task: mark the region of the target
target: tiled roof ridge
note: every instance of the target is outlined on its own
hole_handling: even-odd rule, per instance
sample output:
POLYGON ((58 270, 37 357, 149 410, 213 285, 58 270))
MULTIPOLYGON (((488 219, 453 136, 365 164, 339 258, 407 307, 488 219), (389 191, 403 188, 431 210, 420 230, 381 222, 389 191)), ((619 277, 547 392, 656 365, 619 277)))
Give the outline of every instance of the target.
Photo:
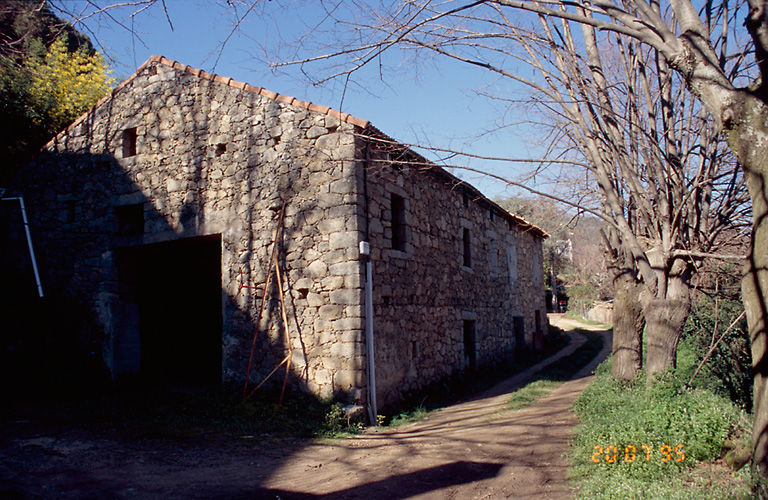
POLYGON ((345 122, 361 128, 365 128, 369 125, 369 121, 361 119, 346 113, 324 106, 301 100, 294 97, 280 94, 261 87, 254 87, 249 84, 235 80, 231 78, 209 73, 174 60, 169 59, 163 56, 151 56, 145 64, 140 69, 152 62, 163 64, 177 70, 197 77, 224 84, 231 87, 257 94, 270 99, 290 105, 302 108, 325 115, 331 116, 345 122))
POLYGON ((75 120, 46 144, 43 149, 47 148, 61 137, 83 122, 91 110, 101 105, 130 83, 151 63, 159 63, 181 72, 222 84, 286 104, 306 109, 310 111, 336 118, 343 122, 365 129, 370 125, 370 121, 361 119, 347 113, 328 107, 301 100, 294 97, 280 94, 261 87, 255 87, 249 84, 235 80, 231 78, 209 73, 163 56, 151 56, 128 77, 119 84, 87 111, 75 120))
MULTIPOLYGON (((433 171, 438 172, 449 179, 453 187, 451 189, 457 187, 467 190, 471 192, 475 201, 480 200, 494 208, 501 214, 506 217, 522 229, 531 231, 546 239, 551 236, 544 229, 518 215, 514 214, 483 194, 480 190, 468 182, 459 178, 441 166, 432 162, 417 152, 404 145, 401 145, 417 158, 418 161, 426 165, 428 164, 433 171)), ((362 135, 366 135, 371 137, 375 140, 384 140, 389 143, 397 143, 397 141, 371 124, 364 130, 362 135)))

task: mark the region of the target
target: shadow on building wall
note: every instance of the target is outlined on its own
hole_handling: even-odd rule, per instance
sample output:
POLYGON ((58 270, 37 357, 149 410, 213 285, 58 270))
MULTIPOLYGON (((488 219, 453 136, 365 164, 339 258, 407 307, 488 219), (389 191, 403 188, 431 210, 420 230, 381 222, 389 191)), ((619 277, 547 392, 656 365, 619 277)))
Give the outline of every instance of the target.
MULTIPOLYGON (((113 382, 128 379, 143 384, 190 386, 222 383, 222 344, 230 342, 230 367, 244 376, 255 328, 256 314, 263 292, 272 242, 252 233, 256 218, 267 218, 271 240, 283 203, 292 204, 291 177, 282 179, 266 214, 247 209, 242 227, 251 229, 238 237, 246 243, 239 262, 225 262, 222 254, 238 243, 221 236, 224 228, 213 229, 206 222, 204 195, 207 185, 202 158, 185 166, 191 189, 178 195, 184 199, 179 208, 168 211, 169 195, 154 198, 140 189, 115 157, 103 154, 45 153, 18 176, 15 191, 25 197, 45 298, 38 298, 18 206, 4 201, 0 206, 0 220, 3 284, 1 294, 3 376, 14 383, 3 385, 7 397, 26 398, 41 394, 87 393, 108 389, 113 382)), ((285 356, 279 296, 273 275, 255 351, 256 365, 252 379, 256 380, 285 356), (264 330, 270 328, 278 333, 267 336, 264 330)), ((303 348, 303 333, 295 305, 291 279, 285 268, 286 244, 293 236, 291 226, 281 231, 278 258, 282 270, 290 334, 299 336, 303 348)), ((312 201, 293 208, 295 220, 313 209, 312 201)), ((306 364, 292 376, 292 382, 307 385, 306 364)))

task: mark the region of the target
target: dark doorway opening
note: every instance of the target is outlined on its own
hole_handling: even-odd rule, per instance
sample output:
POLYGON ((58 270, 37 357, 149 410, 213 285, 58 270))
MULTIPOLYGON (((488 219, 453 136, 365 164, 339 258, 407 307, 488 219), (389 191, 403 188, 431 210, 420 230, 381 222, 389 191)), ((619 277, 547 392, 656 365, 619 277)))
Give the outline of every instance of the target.
POLYGON ((513 332, 515 340, 515 355, 518 360, 524 358, 527 352, 527 347, 525 343, 525 331, 524 316, 513 316, 513 332))
POLYGON ((476 350, 475 327, 475 320, 464 320, 463 323, 464 350, 465 364, 470 370, 476 370, 476 350))
POLYGON ((115 370, 118 375, 138 372, 142 379, 154 384, 187 385, 217 384, 221 382, 222 354, 221 242, 221 235, 211 235, 118 250, 118 279, 122 306, 115 319, 115 370))

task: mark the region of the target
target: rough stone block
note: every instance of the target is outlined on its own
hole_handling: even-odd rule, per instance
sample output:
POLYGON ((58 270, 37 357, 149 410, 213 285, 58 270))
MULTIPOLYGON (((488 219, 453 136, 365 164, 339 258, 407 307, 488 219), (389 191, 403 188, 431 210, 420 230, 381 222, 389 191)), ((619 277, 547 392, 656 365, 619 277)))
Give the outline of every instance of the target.
POLYGON ((325 304, 325 300, 322 295, 315 293, 310 292, 307 296, 307 304, 312 307, 319 307, 325 304))
POLYGON ((361 264, 356 261, 349 261, 328 266, 328 271, 330 275, 337 276, 345 276, 351 274, 360 273, 361 268, 361 264))
POLYGON ((330 300, 332 304, 352 305, 361 303, 362 297, 362 293, 360 289, 342 289, 330 292, 330 300))
POLYGON ((330 320, 335 320, 339 318, 343 312, 343 308, 341 305, 333 304, 324 305, 319 308, 318 314, 321 319, 330 320))
POLYGON ((317 278, 321 278, 327 276, 328 270, 328 266, 321 260, 316 260, 308 265, 306 269, 307 273, 312 277, 317 278))

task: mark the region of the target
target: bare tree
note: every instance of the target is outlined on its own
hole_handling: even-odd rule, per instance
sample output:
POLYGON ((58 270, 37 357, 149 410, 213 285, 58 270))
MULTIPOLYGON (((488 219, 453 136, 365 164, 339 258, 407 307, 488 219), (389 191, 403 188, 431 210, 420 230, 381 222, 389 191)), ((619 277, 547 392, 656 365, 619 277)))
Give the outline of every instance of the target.
MULTIPOLYGON (((637 41, 609 33, 599 39, 593 27, 584 24, 574 32, 571 23, 542 15, 531 18, 539 27, 521 28, 521 22, 499 4, 478 2, 449 9, 443 4, 404 2, 387 11, 366 10, 358 1, 359 10, 370 14, 368 22, 345 20, 366 38, 323 55, 289 62, 302 65, 330 61, 331 65, 321 64, 321 82, 330 76, 349 78, 390 47, 409 47, 459 61, 524 84, 537 92, 536 105, 550 112, 565 144, 561 156, 575 150, 601 195, 603 216, 615 234, 604 239, 614 257, 615 283, 622 286, 643 283, 642 301, 619 301, 617 315, 638 318, 637 304, 642 304, 648 335, 648 376, 675 366, 677 344, 690 308, 690 280, 696 260, 712 252, 724 227, 742 215, 746 206, 742 180, 718 140, 718 135, 678 77, 669 70, 664 54, 640 47, 637 41), (529 77, 506 69, 512 61, 523 61, 535 74, 529 77), (602 54, 601 46, 609 46, 609 62, 602 54)), ((616 374, 630 379, 639 367, 639 352, 621 345, 622 340, 639 347, 643 321, 618 319, 617 329, 633 327, 633 331, 616 335, 616 374), (627 352, 634 353, 627 359, 621 355, 627 352)))
POLYGON ((683 77, 686 85, 701 101, 719 126, 725 131, 728 145, 738 159, 745 174, 753 209, 752 239, 742 286, 742 294, 746 310, 752 349, 754 389, 753 461, 763 474, 768 473, 768 128, 765 121, 768 114, 768 2, 761 0, 748 0, 747 4, 704 3, 698 7, 688 0, 671 0, 666 11, 662 11, 659 3, 642 1, 614 2, 603 0, 591 2, 569 2, 570 10, 565 7, 566 2, 524 2, 512 0, 500 0, 495 4, 566 19, 602 30, 611 31, 639 41, 661 53, 671 68, 683 77), (732 59, 746 58, 750 51, 754 56, 757 72, 747 86, 727 66, 732 59), (743 17, 753 48, 748 52, 739 47, 734 50, 730 30, 737 22, 737 17, 743 17))
POLYGON ((690 308, 690 279, 699 258, 716 250, 722 231, 738 222, 748 205, 742 176, 697 103, 668 69, 663 58, 632 41, 605 35, 600 45, 592 27, 581 26, 581 47, 569 24, 541 16, 542 34, 522 33, 512 25, 507 30, 517 34, 517 44, 525 48, 536 70, 546 77, 547 86, 540 89, 549 97, 548 105, 560 118, 570 144, 586 158, 587 169, 602 193, 604 214, 613 223, 605 240, 619 300, 615 306, 614 377, 632 378, 640 363, 640 336, 645 325, 648 337, 648 376, 675 366, 677 344, 690 308), (646 321, 641 321, 640 304, 646 321))

